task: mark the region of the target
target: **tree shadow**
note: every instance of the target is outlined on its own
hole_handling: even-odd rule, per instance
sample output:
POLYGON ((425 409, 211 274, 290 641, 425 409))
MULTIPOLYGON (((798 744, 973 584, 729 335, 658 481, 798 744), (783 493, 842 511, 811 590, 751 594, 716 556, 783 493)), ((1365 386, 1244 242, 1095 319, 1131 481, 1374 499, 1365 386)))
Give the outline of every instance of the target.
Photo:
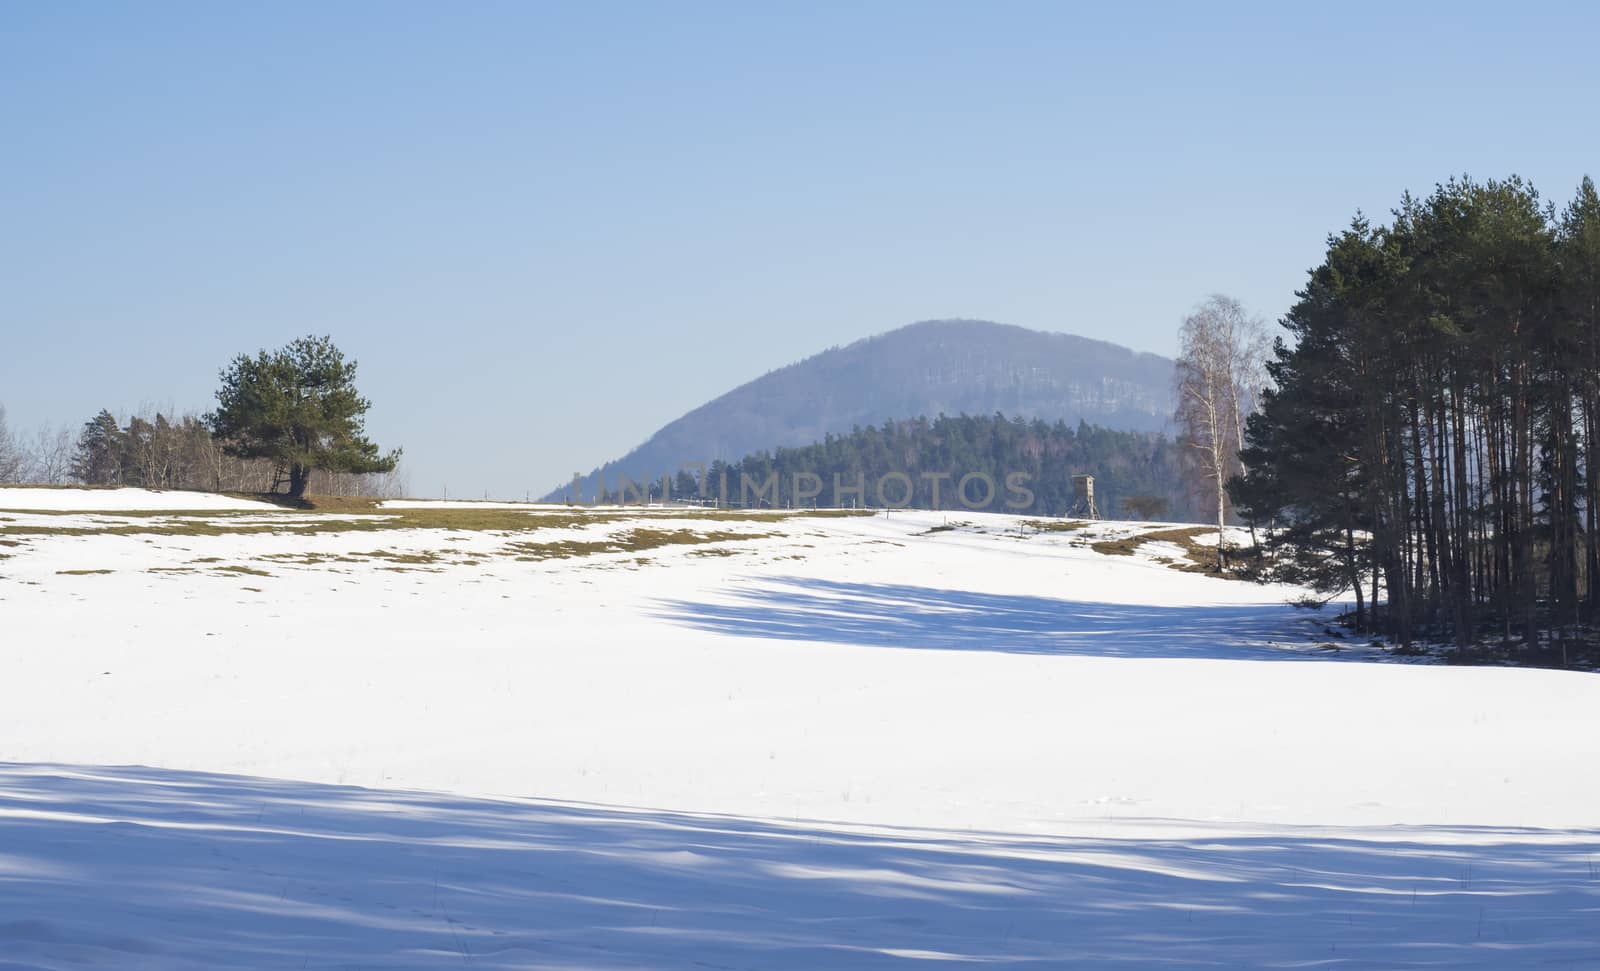
POLYGON ((846 827, 548 802, 506 801, 294 783, 158 769, 0 765, 0 968, 137 967, 190 968, 902 968, 917 960, 1029 967, 1502 967, 1593 963, 1600 950, 1598 835, 1399 828, 1349 831, 1283 830, 1182 839, 1150 821, 1145 839, 1074 839, 846 827))
POLYGON ((697 629, 739 636, 917 649, 1108 657, 1315 660, 1343 657, 1369 659, 1382 655, 1359 645, 1335 640, 1338 650, 1330 650, 1321 632, 1326 620, 1288 605, 1271 603, 1219 606, 1163 606, 1135 605, 887 584, 841 582, 806 578, 764 578, 750 587, 729 592, 721 602, 662 601, 657 616, 697 629))

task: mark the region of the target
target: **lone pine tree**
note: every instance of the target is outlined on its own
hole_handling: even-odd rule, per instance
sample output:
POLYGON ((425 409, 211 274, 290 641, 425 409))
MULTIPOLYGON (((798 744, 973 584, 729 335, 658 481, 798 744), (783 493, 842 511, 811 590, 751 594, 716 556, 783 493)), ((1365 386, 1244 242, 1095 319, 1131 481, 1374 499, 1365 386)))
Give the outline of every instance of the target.
POLYGON ((381 455, 377 445, 365 437, 363 417, 371 403, 354 388, 356 361, 348 361, 328 337, 307 336, 273 352, 260 351, 253 357, 241 354, 222 372, 217 410, 205 417, 214 434, 223 441, 226 454, 242 458, 260 458, 274 461, 288 480, 289 496, 297 498, 304 494, 312 469, 346 473, 392 472, 399 459, 399 449, 381 455))

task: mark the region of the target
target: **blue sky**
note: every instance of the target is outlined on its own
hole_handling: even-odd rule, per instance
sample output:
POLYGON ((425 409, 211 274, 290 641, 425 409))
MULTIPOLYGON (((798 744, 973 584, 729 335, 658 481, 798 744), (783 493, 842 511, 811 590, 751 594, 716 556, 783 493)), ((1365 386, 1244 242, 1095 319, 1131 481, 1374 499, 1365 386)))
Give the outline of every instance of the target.
POLYGON ((326 332, 360 362, 374 438, 404 448, 413 493, 516 496, 549 488, 636 445, 667 420, 742 382, 814 352, 923 318, 966 316, 1076 333, 1170 354, 1181 314, 1209 291, 1229 292, 1271 319, 1283 313, 1325 239, 1359 208, 1377 214, 1453 173, 1525 175, 1560 203, 1600 157, 1594 7, 1333 5, 1308 13, 1284 5, 854 4, 110 4, 34 2, 0 8, 0 402, 21 430, 149 404, 203 411, 231 355, 326 332))

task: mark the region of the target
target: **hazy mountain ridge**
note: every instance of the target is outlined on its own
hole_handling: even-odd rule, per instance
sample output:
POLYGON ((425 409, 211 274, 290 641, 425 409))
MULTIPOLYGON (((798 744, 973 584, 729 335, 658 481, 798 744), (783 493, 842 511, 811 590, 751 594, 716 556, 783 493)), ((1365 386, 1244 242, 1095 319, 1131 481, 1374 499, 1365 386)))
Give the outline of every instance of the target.
MULTIPOLYGON (((752 380, 673 420, 628 454, 587 473, 584 492, 589 493, 597 471, 611 484, 623 473, 638 481, 677 471, 685 462, 733 461, 755 451, 809 444, 858 427, 919 415, 991 414, 1090 423, 1117 430, 1163 430, 1171 413, 1172 360, 1097 340, 977 320, 942 320, 916 323, 820 353, 752 380)), ((546 497, 557 500, 567 493, 566 483, 546 497)))

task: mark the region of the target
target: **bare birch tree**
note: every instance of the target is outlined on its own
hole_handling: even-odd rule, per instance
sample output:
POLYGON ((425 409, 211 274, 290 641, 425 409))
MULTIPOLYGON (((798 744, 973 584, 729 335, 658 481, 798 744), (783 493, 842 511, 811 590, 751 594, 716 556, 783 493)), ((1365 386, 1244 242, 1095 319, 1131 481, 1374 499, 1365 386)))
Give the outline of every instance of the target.
POLYGON ((1217 569, 1225 568, 1224 532, 1227 519, 1227 481, 1241 471, 1238 457, 1247 416, 1258 406, 1263 386, 1267 341, 1264 323, 1248 314, 1238 300, 1218 294, 1211 296, 1184 319, 1180 333, 1180 352, 1176 369, 1177 404, 1175 417, 1182 442, 1192 450, 1196 492, 1215 503, 1218 530, 1217 569))
POLYGON ((1268 380, 1266 365, 1273 348, 1265 321, 1261 317, 1248 315, 1238 302, 1226 297, 1217 297, 1229 305, 1230 321, 1226 327, 1235 350, 1232 403, 1236 447, 1243 445, 1247 418, 1260 409, 1263 396, 1268 380))

